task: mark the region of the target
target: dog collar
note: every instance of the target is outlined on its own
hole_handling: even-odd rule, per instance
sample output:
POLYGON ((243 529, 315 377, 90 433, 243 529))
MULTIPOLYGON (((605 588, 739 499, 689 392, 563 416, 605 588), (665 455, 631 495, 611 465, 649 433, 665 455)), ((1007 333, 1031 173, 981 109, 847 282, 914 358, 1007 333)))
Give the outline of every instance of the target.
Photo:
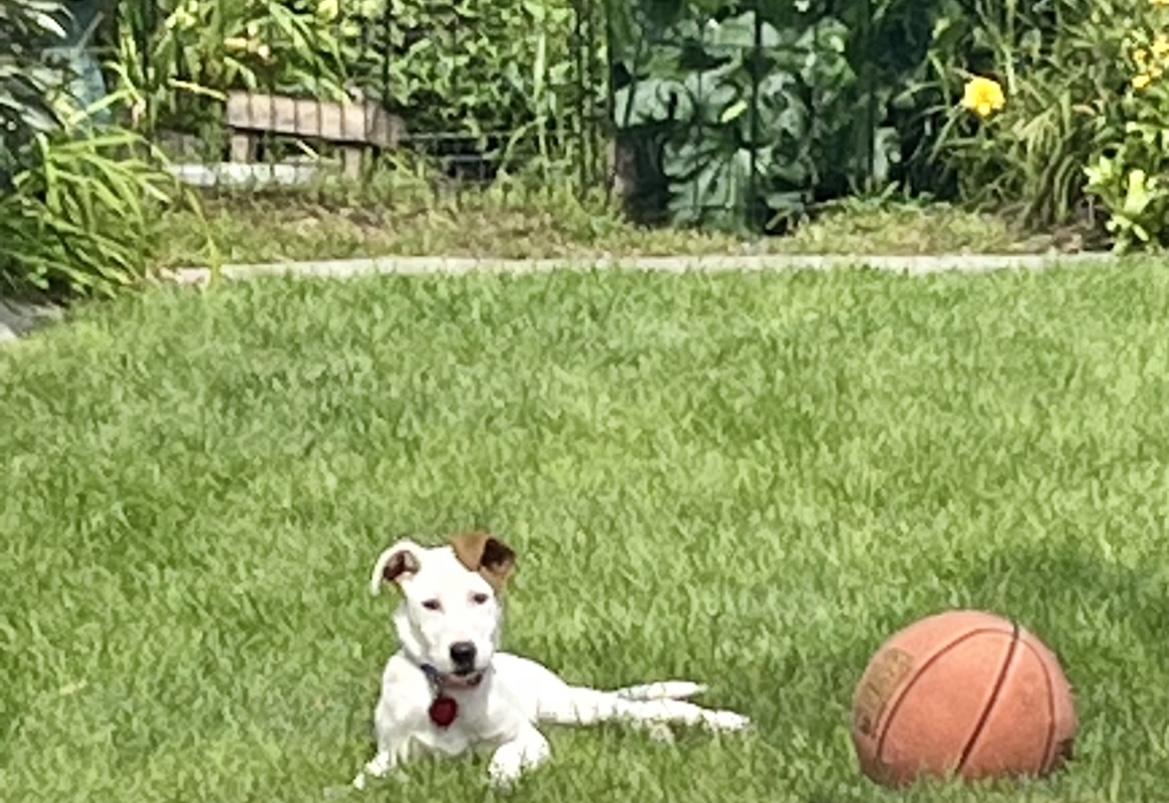
POLYGON ((439 694, 432 702, 428 710, 428 716, 433 723, 440 728, 445 728, 450 726, 456 718, 458 713, 458 703, 451 697, 439 694))
POLYGON ((428 715, 431 721, 440 728, 449 727, 458 716, 458 702, 446 692, 447 687, 468 688, 477 687, 483 679, 484 673, 480 672, 466 679, 444 677, 432 664, 420 664, 420 668, 426 676, 434 691, 435 695, 428 710, 428 715))

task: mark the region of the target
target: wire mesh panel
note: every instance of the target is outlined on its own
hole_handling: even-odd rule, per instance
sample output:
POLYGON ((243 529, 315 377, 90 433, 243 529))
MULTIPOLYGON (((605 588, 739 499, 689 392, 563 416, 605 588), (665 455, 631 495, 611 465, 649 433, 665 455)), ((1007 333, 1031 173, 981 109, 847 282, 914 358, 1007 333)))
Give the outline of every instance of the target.
POLYGON ((589 71, 596 68, 587 2, 479 2, 456 0, 425 5, 425 14, 415 18, 390 14, 385 17, 392 67, 383 78, 382 94, 405 119, 412 151, 434 157, 445 176, 463 182, 483 182, 532 167, 547 170, 585 169, 593 155, 585 116, 595 105, 588 85, 589 71))

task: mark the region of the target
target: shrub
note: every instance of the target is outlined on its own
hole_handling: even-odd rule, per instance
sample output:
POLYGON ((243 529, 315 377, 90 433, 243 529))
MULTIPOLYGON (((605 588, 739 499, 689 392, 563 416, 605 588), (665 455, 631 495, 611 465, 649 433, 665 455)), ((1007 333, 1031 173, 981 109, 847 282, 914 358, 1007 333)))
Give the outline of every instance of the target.
POLYGON ((1129 79, 1122 95, 1115 104, 1116 119, 1107 128, 1100 151, 1084 171, 1088 179, 1087 191, 1098 200, 1108 216, 1106 225, 1119 252, 1140 245, 1169 245, 1169 77, 1169 3, 1144 0, 1125 26, 1113 34, 1124 44, 1123 66, 1129 79))
POLYGON ((1064 224, 1083 216, 1085 208, 1083 168, 1102 141, 1122 77, 1120 46, 1108 28, 1122 23, 1106 16, 1121 4, 1112 0, 1048 0, 1037 4, 993 0, 976 0, 971 4, 950 3, 937 28, 929 54, 929 81, 941 103, 933 110, 939 121, 939 134, 929 154, 950 172, 962 197, 977 204, 1008 210, 1032 225, 1064 224), (1005 96, 1005 105, 984 115, 960 105, 968 83, 983 78, 1000 86, 1005 96))
POLYGON ((938 18, 949 10, 949 0, 779 0, 767 3, 690 0, 638 0, 617 14, 617 125, 624 141, 652 171, 658 161, 665 180, 659 194, 674 223, 708 223, 735 228, 765 212, 771 225, 779 227, 842 195, 878 191, 894 182, 934 191, 936 174, 924 153, 935 137, 934 117, 921 111, 938 100, 924 85, 905 91, 922 74, 938 18), (752 58, 755 8, 759 11, 760 59, 752 58), (759 90, 757 116, 749 114, 756 83, 759 90), (633 113, 629 115, 628 99, 635 97, 633 113))
POLYGON ((661 144, 660 169, 665 184, 666 206, 674 224, 734 229, 763 222, 780 223, 800 216, 814 199, 816 188, 852 186, 863 171, 856 146, 856 75, 846 56, 850 34, 842 19, 826 15, 803 26, 780 27, 748 10, 728 16, 702 17, 703 8, 680 5, 671 19, 655 23, 648 14, 625 22, 623 41, 615 56, 621 72, 614 107, 615 124, 633 142, 661 144))
POLYGON ((941 125, 930 154, 948 171, 963 198, 983 206, 1015 212, 1021 220, 1035 227, 1094 221, 1097 205, 1105 211, 1107 229, 1119 249, 1165 240, 1169 207, 1169 96, 1162 73, 1169 67, 1169 6, 1162 0, 1050 0, 1033 4, 976 0, 971 14, 966 5, 952 4, 936 29, 929 56, 930 81, 918 89, 932 90, 940 101, 932 112, 941 125), (1002 107, 980 110, 959 100, 979 85, 999 87, 1004 95, 1002 107))

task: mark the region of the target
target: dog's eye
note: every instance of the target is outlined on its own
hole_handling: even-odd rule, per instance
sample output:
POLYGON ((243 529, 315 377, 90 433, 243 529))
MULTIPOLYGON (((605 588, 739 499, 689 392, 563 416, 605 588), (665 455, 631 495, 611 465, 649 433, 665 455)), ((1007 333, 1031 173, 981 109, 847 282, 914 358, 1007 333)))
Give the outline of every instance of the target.
POLYGON ((489 597, 486 593, 477 593, 472 596, 472 600, 476 605, 480 605, 484 604, 488 601, 489 597))
POLYGON ((441 604, 438 599, 429 599, 431 600, 426 600, 421 604, 425 609, 435 611, 440 610, 441 604))

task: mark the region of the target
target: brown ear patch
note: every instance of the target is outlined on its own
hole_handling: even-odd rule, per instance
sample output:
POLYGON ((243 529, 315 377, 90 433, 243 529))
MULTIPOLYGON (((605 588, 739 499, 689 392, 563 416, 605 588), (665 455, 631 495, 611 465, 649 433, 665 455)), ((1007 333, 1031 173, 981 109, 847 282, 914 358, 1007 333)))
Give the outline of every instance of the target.
POLYGON ((402 574, 415 573, 421 568, 417 557, 408 549, 402 549, 393 555, 386 563, 382 571, 382 578, 384 582, 395 583, 402 574))
POLYGON ((503 542, 490 533, 479 531, 452 536, 449 541, 459 561, 469 570, 478 572, 490 584, 497 594, 502 594, 515 569, 515 552, 503 542))

